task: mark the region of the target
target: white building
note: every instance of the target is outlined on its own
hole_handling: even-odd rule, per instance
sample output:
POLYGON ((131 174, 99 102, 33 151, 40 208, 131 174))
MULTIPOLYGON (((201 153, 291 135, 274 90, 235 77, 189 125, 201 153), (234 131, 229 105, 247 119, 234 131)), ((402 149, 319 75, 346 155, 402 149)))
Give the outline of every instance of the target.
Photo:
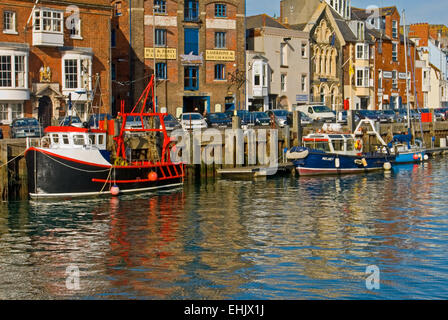
POLYGON ((291 29, 265 14, 247 18, 247 57, 246 61, 247 79, 247 104, 251 110, 286 109, 291 110, 293 105, 306 103, 310 102, 310 83, 309 46, 308 33, 291 29))

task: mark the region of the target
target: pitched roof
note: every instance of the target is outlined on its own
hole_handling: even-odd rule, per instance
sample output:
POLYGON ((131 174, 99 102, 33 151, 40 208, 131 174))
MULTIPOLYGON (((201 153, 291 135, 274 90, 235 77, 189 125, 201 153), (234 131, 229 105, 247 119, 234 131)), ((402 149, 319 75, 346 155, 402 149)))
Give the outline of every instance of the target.
POLYGON ((279 22, 273 18, 265 14, 261 14, 259 15, 251 16, 247 17, 246 22, 246 28, 249 29, 267 27, 279 28, 284 29, 288 29, 287 27, 279 22))

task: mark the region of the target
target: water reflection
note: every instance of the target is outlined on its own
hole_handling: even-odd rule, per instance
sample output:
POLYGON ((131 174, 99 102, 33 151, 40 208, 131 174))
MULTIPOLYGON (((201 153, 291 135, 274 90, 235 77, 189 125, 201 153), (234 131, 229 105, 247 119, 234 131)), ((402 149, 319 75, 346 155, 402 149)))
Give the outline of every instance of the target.
POLYGON ((446 172, 448 161, 444 159, 421 165, 400 166, 391 172, 335 177, 269 179, 265 181, 218 181, 186 186, 177 191, 99 200, 31 203, 23 202, 0 205, 0 299, 94 298, 101 299, 125 298, 168 299, 295 299, 332 298, 447 298, 447 277, 448 220, 445 208, 448 196, 446 172), (382 273, 382 289, 376 293, 365 289, 365 267, 373 264, 378 265, 382 273), (68 291, 65 283, 67 266, 78 266, 81 272, 81 291, 68 291))

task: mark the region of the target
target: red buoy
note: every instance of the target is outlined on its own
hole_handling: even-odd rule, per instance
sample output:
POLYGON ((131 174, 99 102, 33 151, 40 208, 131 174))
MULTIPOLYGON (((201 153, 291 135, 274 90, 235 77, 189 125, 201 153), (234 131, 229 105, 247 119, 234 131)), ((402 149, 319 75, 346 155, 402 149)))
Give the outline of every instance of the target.
POLYGON ((420 158, 418 154, 414 154, 413 156, 414 160, 418 160, 420 158))
POLYGON ((157 173, 155 172, 150 172, 148 175, 148 179, 153 182, 156 181, 157 181, 158 177, 157 173))
POLYGON ((120 190, 118 186, 116 185, 115 185, 111 187, 110 191, 113 196, 118 196, 120 194, 120 190))

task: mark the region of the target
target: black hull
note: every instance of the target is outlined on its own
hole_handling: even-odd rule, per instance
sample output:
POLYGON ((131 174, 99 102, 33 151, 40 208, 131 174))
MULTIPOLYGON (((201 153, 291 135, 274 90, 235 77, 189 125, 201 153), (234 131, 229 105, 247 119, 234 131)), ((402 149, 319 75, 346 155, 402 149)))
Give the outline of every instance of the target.
POLYGON ((31 198, 66 197, 86 197, 100 195, 110 195, 110 186, 117 185, 122 193, 128 193, 141 192, 163 188, 177 187, 183 184, 183 165, 179 164, 172 164, 157 166, 130 166, 124 167, 108 166, 98 166, 58 157, 53 155, 45 154, 41 151, 34 149, 29 149, 25 156, 27 164, 28 182, 28 189, 31 198), (156 172, 158 177, 158 181, 149 181, 149 173, 156 172))

